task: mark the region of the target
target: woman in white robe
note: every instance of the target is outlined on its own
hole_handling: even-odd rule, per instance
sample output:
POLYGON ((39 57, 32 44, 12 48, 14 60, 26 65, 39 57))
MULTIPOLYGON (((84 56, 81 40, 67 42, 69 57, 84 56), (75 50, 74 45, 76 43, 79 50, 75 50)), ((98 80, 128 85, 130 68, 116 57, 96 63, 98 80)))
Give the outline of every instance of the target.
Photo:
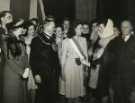
POLYGON ((72 45, 70 41, 71 39, 76 42, 77 45, 79 45, 78 47, 83 55, 84 55, 86 61, 87 59, 88 61, 87 50, 87 43, 85 38, 81 37, 82 29, 82 24, 80 23, 76 23, 73 28, 73 29, 75 36, 72 35, 72 36, 64 40, 62 44, 62 57, 61 61, 62 67, 62 80, 60 82, 60 94, 64 95, 68 100, 70 102, 68 103, 72 102, 76 102, 76 99, 78 102, 78 97, 83 97, 85 95, 84 78, 84 69, 85 71, 84 65, 83 65, 79 55, 77 53, 75 49, 72 45))

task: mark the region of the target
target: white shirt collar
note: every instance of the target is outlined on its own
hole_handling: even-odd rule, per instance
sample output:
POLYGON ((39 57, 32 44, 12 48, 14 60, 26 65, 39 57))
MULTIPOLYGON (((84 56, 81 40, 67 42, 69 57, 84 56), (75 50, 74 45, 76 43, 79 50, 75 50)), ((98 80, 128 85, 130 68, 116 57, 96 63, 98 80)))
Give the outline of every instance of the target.
POLYGON ((127 42, 129 39, 131 35, 128 35, 124 37, 124 41, 127 42))

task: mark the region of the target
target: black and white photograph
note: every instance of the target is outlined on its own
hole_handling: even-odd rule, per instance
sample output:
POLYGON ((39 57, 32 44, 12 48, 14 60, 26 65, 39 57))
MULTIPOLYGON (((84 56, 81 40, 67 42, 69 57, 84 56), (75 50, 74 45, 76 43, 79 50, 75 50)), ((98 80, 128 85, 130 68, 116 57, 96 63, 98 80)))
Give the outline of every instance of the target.
POLYGON ((135 0, 0 0, 0 103, 135 103, 135 0))

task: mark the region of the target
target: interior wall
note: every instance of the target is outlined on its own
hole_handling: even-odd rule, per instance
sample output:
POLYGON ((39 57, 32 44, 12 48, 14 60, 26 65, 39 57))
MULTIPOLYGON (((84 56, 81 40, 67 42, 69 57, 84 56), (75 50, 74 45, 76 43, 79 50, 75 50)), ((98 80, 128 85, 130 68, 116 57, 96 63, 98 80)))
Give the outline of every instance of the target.
POLYGON ((129 17, 133 22, 135 26, 135 0, 128 0, 128 15, 129 17))
MULTIPOLYGON (((80 19, 86 21, 91 21, 93 18, 98 17, 98 18, 105 17, 111 17, 117 20, 121 20, 121 19, 126 17, 131 18, 135 21, 135 0, 43 0, 45 6, 45 10, 46 14, 54 15, 58 20, 62 20, 64 17, 68 17, 72 19, 80 19)), ((29 18, 30 12, 29 14, 30 4, 30 0, 0 0, 0 11, 7 10, 11 10, 11 11, 15 17, 16 18, 29 18)), ((40 13, 38 10, 38 14, 40 13)))
POLYGON ((94 18, 96 17, 97 2, 97 0, 75 0, 75 4, 76 18, 77 19, 85 21, 90 21, 94 18))
POLYGON ((38 4, 38 0, 30 0, 30 7, 29 12, 29 16, 30 20, 32 18, 37 18, 37 10, 38 4))
POLYGON ((45 11, 47 15, 51 15, 55 16, 57 20, 61 20, 66 17, 68 17, 72 19, 74 19, 75 15, 74 17, 75 13, 75 3, 74 5, 75 1, 74 3, 75 0, 43 0, 45 7, 45 11))
POLYGON ((0 0, 0 11, 6 10, 10 10, 10 0, 0 0))
POLYGON ((97 17, 109 17, 113 18, 116 22, 120 23, 123 19, 128 19, 128 18, 132 20, 133 21, 135 21, 135 7, 134 3, 135 5, 135 0, 98 0, 97 7, 98 7, 97 10, 97 17))
POLYGON ((11 0, 10 7, 10 9, 15 18, 21 18, 28 19, 29 17, 30 4, 30 0, 11 0))

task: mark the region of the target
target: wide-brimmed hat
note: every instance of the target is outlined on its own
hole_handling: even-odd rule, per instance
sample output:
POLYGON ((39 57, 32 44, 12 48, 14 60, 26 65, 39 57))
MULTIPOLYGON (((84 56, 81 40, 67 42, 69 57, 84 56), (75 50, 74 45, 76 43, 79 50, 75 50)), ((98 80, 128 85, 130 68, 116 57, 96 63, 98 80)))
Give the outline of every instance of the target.
POLYGON ((22 27, 23 29, 24 25, 24 20, 22 19, 17 19, 19 20, 14 21, 8 25, 7 26, 8 30, 11 30, 22 27))

